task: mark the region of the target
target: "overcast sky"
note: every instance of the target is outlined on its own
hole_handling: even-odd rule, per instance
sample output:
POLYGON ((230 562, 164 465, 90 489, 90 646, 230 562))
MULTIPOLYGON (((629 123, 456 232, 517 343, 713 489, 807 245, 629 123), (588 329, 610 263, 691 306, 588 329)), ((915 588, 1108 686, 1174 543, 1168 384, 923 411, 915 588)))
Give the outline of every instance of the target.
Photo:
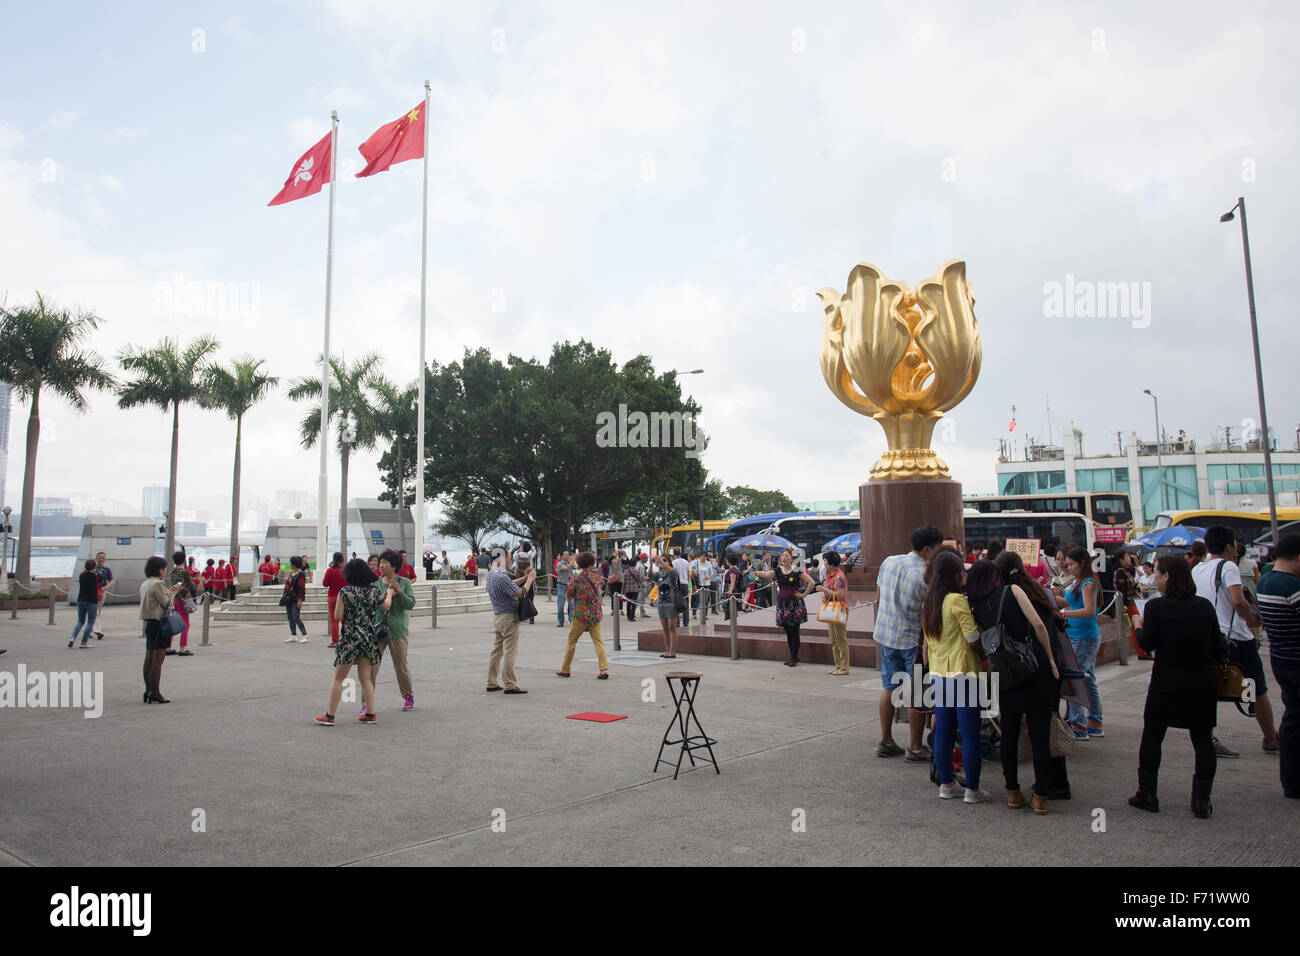
MULTIPOLYGON (((711 476, 809 498, 852 497, 885 446, 881 428, 841 406, 820 379, 818 287, 838 287, 859 260, 915 285, 950 258, 966 259, 984 343, 984 372, 935 447, 969 491, 993 491, 996 448, 1017 405, 1016 438, 1042 433, 1048 397, 1057 426, 1074 419, 1090 453, 1115 448, 1114 430, 1154 432, 1146 387, 1160 395, 1162 423, 1207 442, 1216 428, 1257 414, 1239 228, 1217 220, 1242 194, 1248 203, 1268 401, 1282 448, 1293 448, 1300 386, 1293 372, 1300 333, 1284 288, 1297 250, 1295 8, 1292 4, 1068 4, 655 3, 453 4, 338 2, 79 5, 9 6, 0 72, 0 290, 13 306, 40 291, 60 305, 93 309, 105 320, 91 345, 110 359, 122 346, 215 333, 226 357, 252 351, 285 381, 308 374, 321 347, 328 193, 268 209, 298 156, 328 130, 330 108, 341 112, 332 346, 350 357, 377 348, 392 379, 414 381, 417 368, 421 162, 356 181, 360 141, 419 102, 431 79, 429 358, 448 362, 470 346, 545 358, 554 341, 587 337, 623 361, 643 351, 662 369, 706 369, 684 381, 702 406, 711 476), (1045 286, 1073 282, 1136 282, 1148 312, 1119 317, 1051 317, 1045 286), (245 309, 167 310, 165 291, 181 278, 242 290, 245 309)), ((120 412, 105 394, 80 417, 54 399, 43 404, 37 495, 91 491, 138 503, 140 485, 167 482, 170 419, 155 411, 120 412)), ((244 490, 316 489, 317 457, 295 439, 302 410, 280 394, 245 421, 244 490)), ((220 414, 183 408, 179 497, 228 494, 234 429, 220 414)), ((26 406, 13 409, 7 498, 20 501, 26 406)), ((377 494, 376 453, 353 458, 350 493, 377 494)))

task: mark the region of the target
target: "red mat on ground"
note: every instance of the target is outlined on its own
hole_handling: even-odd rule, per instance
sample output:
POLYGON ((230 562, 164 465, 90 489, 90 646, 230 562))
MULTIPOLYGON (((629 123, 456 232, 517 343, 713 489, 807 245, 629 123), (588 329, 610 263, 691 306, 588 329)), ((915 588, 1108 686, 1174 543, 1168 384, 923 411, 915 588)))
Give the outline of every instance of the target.
POLYGON ((627 715, 617 715, 594 712, 585 712, 572 715, 567 715, 566 719, 582 720, 595 722, 606 723, 624 719, 627 719, 627 715))

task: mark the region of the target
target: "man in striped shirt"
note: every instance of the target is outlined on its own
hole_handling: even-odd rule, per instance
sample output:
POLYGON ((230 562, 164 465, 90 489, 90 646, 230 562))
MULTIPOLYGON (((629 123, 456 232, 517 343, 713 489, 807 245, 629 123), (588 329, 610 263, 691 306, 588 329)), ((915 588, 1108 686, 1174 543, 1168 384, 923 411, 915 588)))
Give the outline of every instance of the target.
POLYGON ((1284 710, 1278 732, 1281 783, 1286 797, 1300 799, 1300 534, 1289 534, 1281 537, 1276 549, 1276 559, 1273 568, 1260 577, 1256 588, 1260 618, 1268 638, 1271 667, 1279 688, 1284 710))
MULTIPOLYGON (((880 666, 883 689, 879 704, 879 714, 882 736, 875 753, 878 757, 902 756, 905 752, 893 739, 892 732, 895 710, 892 697, 894 688, 905 681, 910 681, 921 637, 921 610, 925 592, 924 571, 930 556, 942 543, 944 535, 935 527, 922 527, 912 533, 910 553, 886 557, 877 574, 878 604, 872 637, 880 647, 880 666)), ((924 716, 917 708, 908 707, 909 741, 905 759, 915 762, 928 762, 932 756, 922 745, 924 716)))

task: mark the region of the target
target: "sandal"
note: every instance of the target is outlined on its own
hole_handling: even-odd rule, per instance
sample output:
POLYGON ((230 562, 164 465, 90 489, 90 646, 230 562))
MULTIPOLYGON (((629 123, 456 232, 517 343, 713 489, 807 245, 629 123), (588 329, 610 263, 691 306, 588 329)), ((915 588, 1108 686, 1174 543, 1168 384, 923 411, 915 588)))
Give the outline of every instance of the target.
POLYGON ((675 654, 665 654, 667 653, 659 655, 663 658, 675 659, 677 655, 675 654))
POLYGON ((597 679, 604 680, 609 678, 609 674, 606 670, 598 674, 597 679))
POLYGON ((556 671, 555 674, 558 677, 567 678, 571 677, 571 673, 567 672, 556 671))

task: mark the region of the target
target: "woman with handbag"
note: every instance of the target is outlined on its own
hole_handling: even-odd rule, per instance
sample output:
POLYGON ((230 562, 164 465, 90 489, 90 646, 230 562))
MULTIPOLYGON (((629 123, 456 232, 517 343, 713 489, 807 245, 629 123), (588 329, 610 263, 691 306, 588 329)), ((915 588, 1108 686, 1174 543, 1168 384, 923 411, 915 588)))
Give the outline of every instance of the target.
POLYGON ((179 653, 171 649, 170 638, 165 655, 193 656, 193 652, 187 649, 191 613, 197 609, 196 599, 200 593, 198 584, 194 579, 186 565, 186 557, 183 551, 176 551, 173 555, 173 567, 168 579, 171 585, 180 585, 173 598, 173 608, 180 616, 185 625, 179 633, 179 653))
POLYGON ((677 636, 677 620, 685 606, 685 598, 680 579, 669 555, 665 553, 657 557, 657 567, 653 575, 657 589, 657 610, 665 636, 666 652, 659 656, 666 658, 676 658, 675 647, 677 636))
POLYGON ((1031 649, 1035 662, 1034 674, 1010 687, 999 681, 998 698, 1002 735, 1000 750, 1008 807, 1015 810, 1030 805, 1035 814, 1046 815, 1051 775, 1051 724, 1059 706, 1060 672, 1052 643, 1056 613, 1050 598, 1029 576, 1018 553, 1003 550, 994 562, 978 562, 968 571, 967 594, 977 625, 983 630, 995 628, 1000 621, 1010 638, 1031 649), (1019 742, 1022 724, 1027 725, 1035 777, 1030 802, 1025 799, 1018 780, 1019 742))
POLYGON ((302 621, 300 611, 306 595, 306 574, 299 556, 295 555, 290 557, 290 575, 285 583, 280 603, 285 608, 291 636, 284 643, 308 643, 306 628, 302 621))
POLYGON ((1169 727, 1187 728, 1196 754, 1190 807, 1197 818, 1208 818, 1212 812, 1210 799, 1217 761, 1212 735, 1217 716, 1217 687, 1213 665, 1227 658, 1217 613, 1212 602, 1198 596, 1188 563, 1182 555, 1168 553, 1156 561, 1155 584, 1162 597, 1151 599, 1138 623, 1138 641, 1145 650, 1155 654, 1146 701, 1139 753, 1138 792, 1127 801, 1133 807, 1158 813, 1157 783, 1163 740, 1169 727))
POLYGON ((977 682, 982 670, 978 651, 980 632, 962 589, 966 578, 964 562, 958 553, 943 549, 931 557, 930 578, 922 607, 922 649, 929 666, 935 702, 933 753, 940 784, 939 797, 943 800, 962 796, 966 804, 988 803, 990 795, 979 787, 981 765, 980 708, 977 682), (963 762, 966 779, 965 793, 955 778, 953 753, 956 731, 960 731, 963 762))
POLYGON ((143 623, 146 641, 146 651, 143 668, 143 677, 145 688, 142 703, 169 703, 170 699, 163 697, 160 691, 160 680, 163 661, 171 638, 163 633, 162 619, 171 612, 174 600, 182 586, 179 582, 168 587, 163 578, 163 573, 167 568, 167 561, 159 556, 154 556, 145 561, 145 580, 140 587, 140 617, 143 623))
MULTIPOLYGON (((822 609, 827 609, 828 605, 837 603, 847 606, 847 577, 840 568, 841 558, 837 552, 826 552, 823 557, 828 570, 825 583, 817 585, 815 590, 824 594, 824 601, 817 618, 822 621, 822 609)), ((835 666, 829 673, 834 676, 847 676, 850 672, 850 659, 847 638, 847 613, 843 621, 835 620, 826 620, 835 666)))
POLYGON ((793 567, 793 556, 788 549, 781 553, 776 570, 758 570, 755 577, 768 581, 774 581, 777 589, 777 602, 776 623, 785 629, 790 656, 784 665, 792 667, 797 666, 800 646, 800 625, 807 620, 807 609, 804 599, 812 591, 814 584, 809 575, 793 567))
POLYGON ((363 710, 357 721, 365 723, 375 723, 373 668, 378 666, 380 658, 379 639, 376 627, 380 619, 385 621, 392 602, 392 591, 382 593, 373 587, 375 576, 364 559, 354 558, 343 565, 340 573, 344 583, 330 609, 331 618, 338 624, 339 636, 334 663, 335 671, 326 712, 314 720, 321 725, 333 726, 345 679, 355 663, 358 671, 363 697, 363 710))

